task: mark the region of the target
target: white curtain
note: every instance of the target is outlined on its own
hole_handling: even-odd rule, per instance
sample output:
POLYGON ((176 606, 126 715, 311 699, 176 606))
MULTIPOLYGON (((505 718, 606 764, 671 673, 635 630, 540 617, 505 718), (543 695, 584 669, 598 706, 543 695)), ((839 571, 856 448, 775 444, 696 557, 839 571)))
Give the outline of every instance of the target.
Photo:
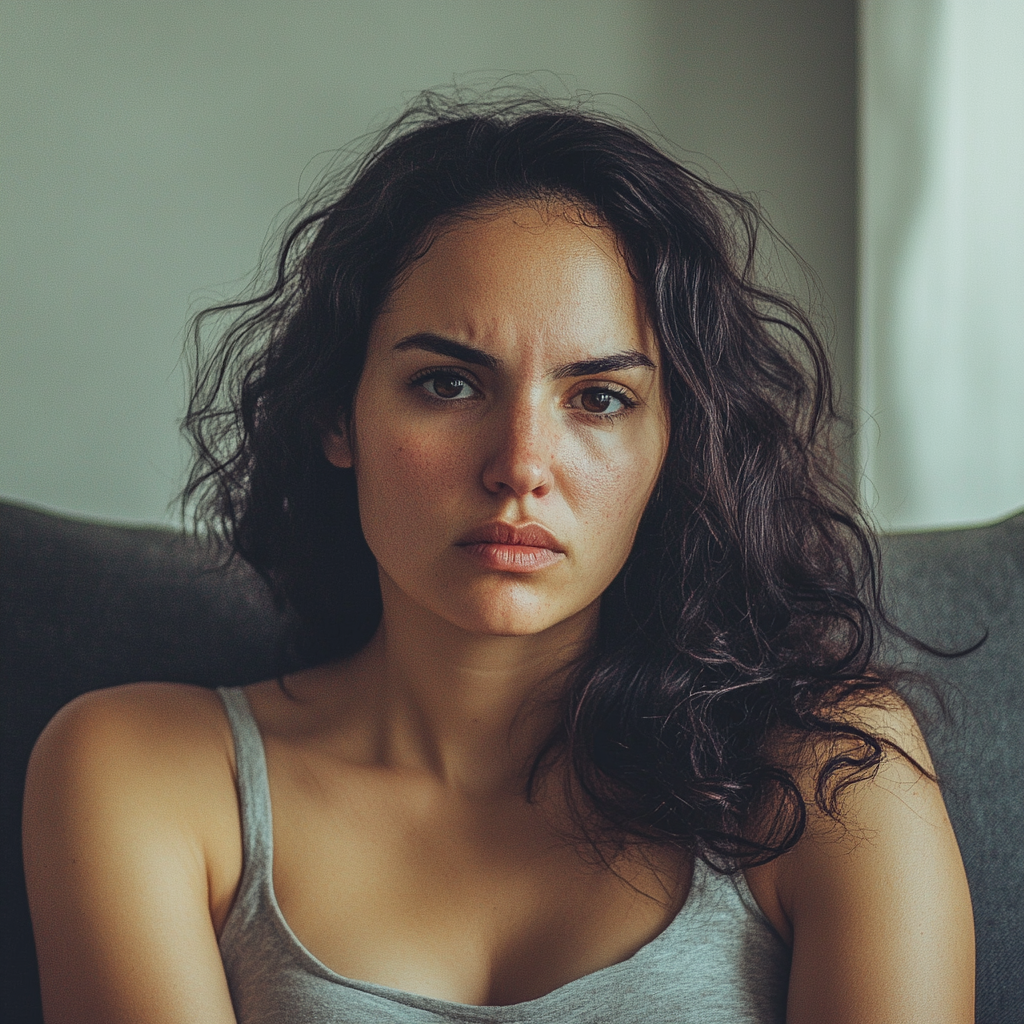
POLYGON ((910 529, 993 520, 1024 505, 1024 0, 861 0, 861 77, 860 430, 864 496, 882 529, 910 529))

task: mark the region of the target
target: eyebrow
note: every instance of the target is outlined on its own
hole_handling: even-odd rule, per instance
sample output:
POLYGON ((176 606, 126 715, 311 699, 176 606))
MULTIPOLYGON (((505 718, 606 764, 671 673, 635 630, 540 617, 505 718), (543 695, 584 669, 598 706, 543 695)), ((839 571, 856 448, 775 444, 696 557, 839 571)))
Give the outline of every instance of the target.
MULTIPOLYGON (((500 367, 501 360, 474 347, 427 332, 422 332, 407 337, 394 346, 395 351, 417 349, 456 359, 493 370, 500 367)), ((638 350, 627 350, 607 356, 571 362, 558 367, 550 375, 555 379, 599 375, 606 372, 636 368, 656 369, 654 362, 638 350)))
POLYGON ((429 333, 417 333, 402 340, 393 347, 396 352, 411 349, 418 349, 492 369, 498 369, 500 360, 480 350, 453 340, 429 333))
POLYGON ((612 371, 636 368, 656 369, 655 364, 645 354, 635 350, 629 350, 602 357, 569 363, 557 368, 552 374, 555 379, 586 376, 593 376, 612 371))

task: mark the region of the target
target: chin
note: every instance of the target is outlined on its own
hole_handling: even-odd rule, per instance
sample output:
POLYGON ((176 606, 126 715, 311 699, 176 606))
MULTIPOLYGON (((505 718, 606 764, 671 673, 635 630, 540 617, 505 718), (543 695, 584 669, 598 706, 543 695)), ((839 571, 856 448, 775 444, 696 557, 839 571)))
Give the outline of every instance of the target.
POLYGON ((441 614, 449 623, 466 632, 483 635, 512 637, 536 635, 572 616, 552 614, 551 610, 526 607, 462 607, 445 609, 441 614))
POLYGON ((581 614, 594 604, 596 597, 581 606, 578 591, 568 595, 564 586, 539 585, 536 578, 508 574, 472 579, 445 574, 434 577, 430 587, 416 586, 413 579, 392 576, 382 573, 387 604, 387 593, 394 586, 393 596, 401 603, 408 601, 465 633, 499 637, 522 637, 538 635, 581 614))
POLYGON ((576 607, 563 607, 562 602, 552 601, 552 595, 538 591, 531 585, 513 577, 498 581, 491 579, 486 585, 452 589, 434 610, 454 626, 467 632, 485 635, 510 637, 536 635, 570 618, 581 609, 576 607))

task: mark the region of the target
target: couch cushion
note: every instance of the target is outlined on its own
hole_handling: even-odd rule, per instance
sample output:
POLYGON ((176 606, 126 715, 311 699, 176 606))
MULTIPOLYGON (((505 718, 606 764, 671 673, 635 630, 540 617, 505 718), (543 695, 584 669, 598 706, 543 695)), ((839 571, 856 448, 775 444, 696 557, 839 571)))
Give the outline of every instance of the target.
POLYGON ((938 693, 948 702, 949 720, 930 714, 926 700, 922 724, 931 747, 965 863, 973 899, 977 937, 978 967, 978 1024, 1024 1020, 1024 796, 1020 785, 1024 774, 1024 513, 993 526, 892 536, 884 541, 885 584, 897 623, 923 641, 945 649, 969 647, 988 631, 988 638, 977 651, 961 658, 946 659, 922 654, 897 641, 890 642, 889 655, 926 671, 938 682, 938 693))

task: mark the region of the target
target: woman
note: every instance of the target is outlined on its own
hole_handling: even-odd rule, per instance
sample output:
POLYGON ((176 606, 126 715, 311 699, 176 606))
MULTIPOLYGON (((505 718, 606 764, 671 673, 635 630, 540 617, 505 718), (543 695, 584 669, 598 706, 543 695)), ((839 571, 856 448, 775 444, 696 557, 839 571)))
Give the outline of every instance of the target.
POLYGON ((187 494, 293 610, 309 669, 235 691, 149 683, 90 694, 62 710, 37 744, 26 791, 26 862, 48 1021, 612 1021, 965 1022, 973 1019, 973 921, 963 868, 920 731, 873 655, 874 551, 831 461, 831 390, 823 347, 805 315, 754 281, 756 216, 748 203, 699 180, 631 130, 603 117, 539 102, 466 106, 428 96, 392 126, 339 192, 321 196, 285 239, 272 287, 217 312, 235 317, 199 373, 188 422, 200 456, 187 494))

